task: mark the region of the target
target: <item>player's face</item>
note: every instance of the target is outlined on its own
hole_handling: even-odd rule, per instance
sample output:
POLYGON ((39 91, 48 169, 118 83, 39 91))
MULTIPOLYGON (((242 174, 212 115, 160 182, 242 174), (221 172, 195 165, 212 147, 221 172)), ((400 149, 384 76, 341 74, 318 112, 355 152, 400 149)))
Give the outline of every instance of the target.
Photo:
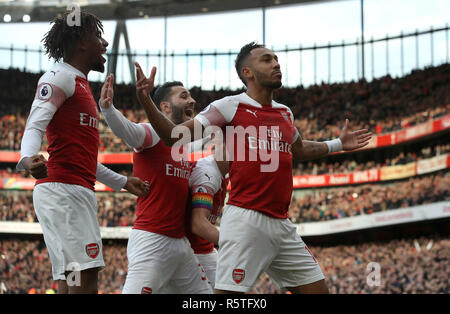
POLYGON ((98 30, 96 30, 89 34, 86 39, 88 44, 88 49, 90 60, 91 70, 103 73, 105 70, 105 66, 106 60, 104 56, 103 56, 106 52, 106 47, 108 46, 108 42, 102 37, 102 33, 98 30))
POLYGON ((271 88, 275 89, 281 87, 282 83, 282 74, 280 70, 280 66, 277 55, 270 50, 266 48, 256 48, 251 51, 249 59, 250 63, 250 67, 253 73, 254 77, 254 82, 259 85, 263 87, 271 88))
POLYGON ((196 102, 191 96, 188 90, 181 86, 174 86, 171 90, 171 95, 170 100, 172 112, 171 115, 171 119, 175 124, 179 124, 189 120, 193 119, 194 115, 194 106, 196 102))

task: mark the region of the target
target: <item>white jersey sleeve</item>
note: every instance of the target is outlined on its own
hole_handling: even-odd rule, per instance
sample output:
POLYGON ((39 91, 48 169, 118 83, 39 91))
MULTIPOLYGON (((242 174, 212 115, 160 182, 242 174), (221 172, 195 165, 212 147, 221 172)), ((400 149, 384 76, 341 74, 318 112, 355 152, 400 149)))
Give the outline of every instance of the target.
POLYGON ((114 190, 115 191, 119 191, 124 187, 127 182, 127 177, 123 175, 117 173, 108 168, 102 164, 98 162, 97 161, 96 179, 100 182, 108 186, 114 190))
POLYGON ((239 103, 239 101, 234 96, 230 96, 218 100, 213 102, 209 105, 201 112, 194 118, 201 123, 205 127, 212 126, 216 126, 221 128, 225 126, 232 121, 233 118, 236 113, 239 103))
POLYGON ((137 151, 141 151, 144 149, 152 147, 157 144, 160 138, 149 123, 135 123, 130 121, 118 110, 113 105, 108 108, 104 108, 100 105, 101 110, 107 123, 115 135, 124 140, 127 145, 133 148, 137 151))
POLYGON ((213 195, 220 189, 222 182, 222 176, 220 171, 213 157, 214 156, 208 156, 198 160, 194 168, 191 173, 189 181, 189 186, 192 190, 192 193, 202 192, 203 193, 209 193, 213 195), (206 189, 204 191, 198 189, 206 189))
POLYGON ((38 153, 42 143, 42 139, 45 133, 47 127, 56 112, 68 98, 74 94, 75 88, 75 75, 70 72, 64 71, 57 65, 51 70, 45 73, 39 80, 35 96, 27 122, 21 144, 21 157, 16 167, 19 170, 24 170, 22 162, 24 157, 30 157, 38 153))
POLYGON ((300 134, 296 127, 295 126, 294 121, 294 117, 292 112, 290 108, 288 108, 288 112, 290 117, 293 129, 293 139, 292 143, 295 143, 300 136, 300 134))

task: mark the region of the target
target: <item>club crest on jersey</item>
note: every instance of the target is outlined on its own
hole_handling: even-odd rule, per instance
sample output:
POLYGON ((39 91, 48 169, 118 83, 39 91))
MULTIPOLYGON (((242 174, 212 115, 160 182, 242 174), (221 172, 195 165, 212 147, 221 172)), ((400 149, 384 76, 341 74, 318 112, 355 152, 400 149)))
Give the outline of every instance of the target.
POLYGON ((41 100, 47 100, 51 98, 52 94, 52 89, 51 85, 47 84, 43 84, 40 88, 38 94, 38 98, 41 100))
POLYGON ((243 269, 234 269, 232 273, 233 280, 238 284, 239 284, 244 280, 245 276, 245 270, 243 269))
POLYGON ((288 122, 290 123, 291 122, 290 117, 289 117, 287 112, 281 112, 282 117, 288 122))
POLYGON ((93 259, 97 257, 99 253, 99 247, 97 243, 90 243, 92 244, 87 244, 85 248, 86 252, 89 257, 93 258, 93 259))
POLYGON ((152 294, 152 289, 149 287, 143 287, 141 291, 141 294, 152 294))

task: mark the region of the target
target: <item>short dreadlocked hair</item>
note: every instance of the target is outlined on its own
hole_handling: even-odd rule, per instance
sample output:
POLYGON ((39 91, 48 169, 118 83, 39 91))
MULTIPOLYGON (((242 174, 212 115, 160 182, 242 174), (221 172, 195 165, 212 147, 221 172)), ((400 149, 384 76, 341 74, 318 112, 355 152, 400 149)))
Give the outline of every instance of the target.
POLYGON ((259 48, 265 48, 265 45, 259 44, 255 42, 250 42, 242 47, 236 58, 235 63, 235 67, 238 75, 242 82, 243 82, 246 87, 247 85, 245 79, 242 75, 242 69, 244 65, 244 61, 247 59, 250 54, 252 50, 259 48))
POLYGON ((75 25, 72 26, 67 23, 71 11, 66 11, 63 15, 55 18, 50 24, 54 24, 53 25, 49 32, 47 32, 42 40, 45 50, 45 54, 48 54, 49 59, 52 58, 57 62, 62 59, 70 58, 73 52, 75 46, 85 35, 95 31, 103 33, 103 25, 97 16, 87 12, 80 12, 80 22, 79 26, 75 25))

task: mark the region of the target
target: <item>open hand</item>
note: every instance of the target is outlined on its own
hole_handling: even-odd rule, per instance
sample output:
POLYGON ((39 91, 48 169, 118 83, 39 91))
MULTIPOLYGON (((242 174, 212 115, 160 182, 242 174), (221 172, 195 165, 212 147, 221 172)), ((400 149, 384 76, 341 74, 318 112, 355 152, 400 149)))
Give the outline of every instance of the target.
POLYGON ((135 177, 130 176, 128 177, 127 178, 127 182, 124 187, 127 191, 137 196, 141 197, 146 195, 149 191, 149 184, 146 180, 145 182, 140 179, 141 178, 135 177))
POLYGON ((113 88, 114 84, 114 74, 110 74, 106 79, 105 82, 102 87, 101 92, 100 102, 100 106, 104 108, 109 108, 112 104, 113 102, 114 92, 113 88))
POLYGON ((352 131, 348 130, 348 125, 349 121, 347 118, 345 121, 345 125, 339 137, 342 143, 343 149, 345 151, 349 151, 361 148, 369 144, 369 142, 372 137, 372 133, 365 129, 361 129, 356 131, 352 131))

